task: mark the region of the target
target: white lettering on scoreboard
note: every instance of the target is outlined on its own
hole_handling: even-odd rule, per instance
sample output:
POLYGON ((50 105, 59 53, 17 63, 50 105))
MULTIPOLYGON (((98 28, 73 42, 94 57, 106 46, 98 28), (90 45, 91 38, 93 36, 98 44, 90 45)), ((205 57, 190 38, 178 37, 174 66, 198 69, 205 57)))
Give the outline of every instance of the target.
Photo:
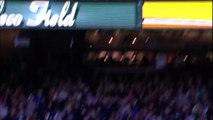
MULTIPOLYGON (((36 27, 42 24, 43 22, 45 27, 56 27, 54 26, 63 27, 71 27, 74 25, 75 21, 75 15, 77 10, 78 4, 78 2, 75 2, 70 10, 71 5, 70 1, 65 2, 64 6, 62 7, 61 12, 60 14, 54 14, 51 9, 47 9, 49 8, 49 1, 33 1, 30 6, 29 8, 30 12, 31 12, 36 15, 35 19, 29 18, 28 18, 26 22, 26 26, 31 27, 36 27)), ((9 27, 13 26, 15 27, 20 26, 23 21, 23 15, 19 13, 15 14, 9 14, 3 13, 5 14, 0 14, 0 26, 5 26, 9 27)), ((0 13, 1 13, 4 7, 4 2, 0 1, 0 13)))
POLYGON ((6 15, 8 14, 3 14, 1 15, 0 16, 0 26, 2 26, 6 25, 7 27, 12 26, 16 27, 20 25, 23 19, 23 16, 20 14, 12 14, 6 15))
POLYGON ((4 0, 0 0, 0 16, 3 11, 5 2, 4 0))

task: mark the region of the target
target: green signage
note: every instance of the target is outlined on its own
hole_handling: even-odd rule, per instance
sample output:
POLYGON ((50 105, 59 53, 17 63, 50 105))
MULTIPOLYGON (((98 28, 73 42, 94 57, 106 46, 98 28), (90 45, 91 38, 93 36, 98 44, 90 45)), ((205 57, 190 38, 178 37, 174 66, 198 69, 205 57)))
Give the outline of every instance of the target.
POLYGON ((29 29, 33 28, 38 29, 113 29, 117 28, 124 29, 136 29, 137 23, 137 5, 135 2, 131 3, 131 2, 122 3, 116 2, 117 3, 109 2, 73 2, 69 1, 61 2, 37 1, 18 1, 20 2, 12 1, 8 1, 0 0, 0 28, 20 28, 29 29))

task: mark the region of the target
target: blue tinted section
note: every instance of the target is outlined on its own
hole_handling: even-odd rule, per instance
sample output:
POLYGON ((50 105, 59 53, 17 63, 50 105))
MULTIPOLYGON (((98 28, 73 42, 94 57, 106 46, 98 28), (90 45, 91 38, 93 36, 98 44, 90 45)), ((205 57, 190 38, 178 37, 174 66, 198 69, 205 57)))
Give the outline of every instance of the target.
MULTIPOLYGON (((76 19, 75 23, 73 27, 60 28, 56 26, 50 29, 112 29, 116 28, 125 29, 135 29, 136 27, 136 18, 137 8, 136 3, 132 2, 133 3, 126 2, 122 3, 116 2, 118 3, 108 2, 97 2, 99 3, 93 2, 79 2, 78 8, 75 19, 76 19)), ((30 28, 26 26, 26 21, 30 18, 32 19, 36 17, 37 14, 32 13, 29 9, 29 7, 31 3, 31 1, 21 1, 17 2, 13 1, 7 1, 5 6, 6 8, 4 13, 9 14, 22 14, 24 18, 23 21, 22 25, 17 28, 30 28)), ((49 6, 52 11, 52 14, 60 14, 62 8, 65 2, 49 2, 50 6, 49 6)), ((35 27, 35 29, 45 29, 48 27, 44 27, 42 23, 40 26, 35 27)), ((1 26, 1 28, 6 28, 6 26, 1 26)))

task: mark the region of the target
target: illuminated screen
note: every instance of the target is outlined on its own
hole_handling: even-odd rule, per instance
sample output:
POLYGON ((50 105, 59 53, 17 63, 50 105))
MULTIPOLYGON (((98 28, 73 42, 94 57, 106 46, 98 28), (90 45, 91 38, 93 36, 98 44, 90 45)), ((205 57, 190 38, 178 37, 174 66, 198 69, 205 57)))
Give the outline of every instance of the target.
POLYGON ((144 21, 143 22, 143 28, 212 28, 212 1, 148 1, 143 4, 142 9, 142 13, 144 21))

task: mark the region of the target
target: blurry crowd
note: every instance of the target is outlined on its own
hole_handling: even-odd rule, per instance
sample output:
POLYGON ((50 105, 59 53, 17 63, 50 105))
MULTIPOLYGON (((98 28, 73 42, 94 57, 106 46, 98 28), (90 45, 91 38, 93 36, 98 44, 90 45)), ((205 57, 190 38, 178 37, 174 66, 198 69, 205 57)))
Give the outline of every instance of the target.
POLYGON ((86 82, 81 78, 74 80, 70 78, 59 78, 46 77, 39 81, 39 85, 35 88, 33 84, 29 80, 27 84, 18 83, 12 86, 1 81, 0 88, 0 120, 213 120, 212 99, 212 77, 202 77, 202 75, 192 75, 185 77, 169 75, 163 76, 156 75, 147 78, 143 77, 135 79, 126 80, 121 78, 115 80, 108 77, 102 79, 98 79, 86 82))

